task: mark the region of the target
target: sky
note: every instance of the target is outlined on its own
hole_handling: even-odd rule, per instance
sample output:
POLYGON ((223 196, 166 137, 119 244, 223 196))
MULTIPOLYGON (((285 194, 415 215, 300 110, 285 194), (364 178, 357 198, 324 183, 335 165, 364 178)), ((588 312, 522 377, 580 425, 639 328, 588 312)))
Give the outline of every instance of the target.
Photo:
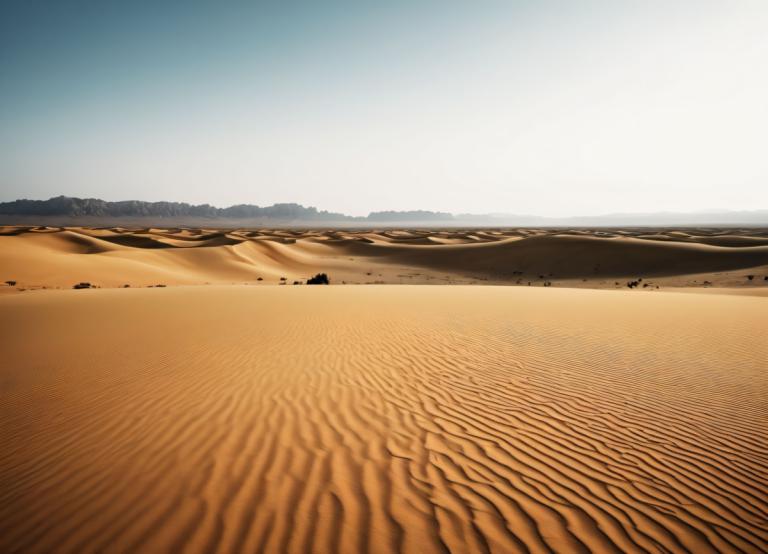
POLYGON ((63 195, 118 200, 166 200, 217 205, 293 202, 360 216, 376 210, 424 209, 457 213, 506 213, 560 216, 634 212, 768 209, 768 0, 455 1, 449 0, 214 2, 4 0, 0 5, 0 201, 63 195))

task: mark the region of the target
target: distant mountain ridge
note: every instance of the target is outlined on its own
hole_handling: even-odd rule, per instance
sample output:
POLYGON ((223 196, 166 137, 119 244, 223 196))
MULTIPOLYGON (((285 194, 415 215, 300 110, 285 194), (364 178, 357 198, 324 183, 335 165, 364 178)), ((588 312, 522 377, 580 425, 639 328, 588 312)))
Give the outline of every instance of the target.
POLYGON ((99 199, 59 196, 45 200, 22 199, 0 203, 0 214, 4 223, 13 223, 13 217, 26 222, 35 218, 75 220, 79 218, 86 220, 172 220, 177 224, 187 219, 245 223, 251 222, 278 223, 333 223, 354 225, 407 223, 429 225, 513 226, 517 225, 542 226, 571 226, 734 225, 768 225, 768 210, 683 213, 669 212, 638 214, 617 214, 555 218, 525 215, 503 214, 455 214, 422 210, 372 212, 367 216, 354 216, 307 207, 296 203, 280 203, 262 207, 248 204, 241 204, 220 208, 207 204, 194 205, 182 202, 151 202, 132 200, 111 202, 99 199))
POLYGON ((21 199, 10 202, 0 203, 0 214, 13 215, 65 216, 74 217, 90 216, 95 217, 191 217, 241 219, 263 217, 281 219, 305 219, 309 220, 328 219, 345 219, 349 217, 343 214, 320 211, 313 207, 306 207, 293 203, 284 203, 262 208, 255 205, 235 205, 225 208, 217 208, 208 204, 194 205, 181 202, 150 202, 133 200, 112 202, 99 199, 59 196, 46 200, 35 200, 21 199))
POLYGON ((218 208, 208 204, 194 205, 181 202, 150 202, 133 200, 112 202, 93 198, 80 198, 60 196, 45 200, 34 200, 22 199, 9 202, 0 203, 0 215, 85 217, 147 217, 176 218, 183 217, 241 219, 262 218, 283 220, 316 221, 389 221, 416 220, 453 220, 453 214, 420 210, 410 211, 387 211, 373 212, 366 217, 351 216, 339 213, 318 210, 314 207, 307 207, 294 203, 280 203, 264 207, 247 204, 241 204, 223 208, 218 208))

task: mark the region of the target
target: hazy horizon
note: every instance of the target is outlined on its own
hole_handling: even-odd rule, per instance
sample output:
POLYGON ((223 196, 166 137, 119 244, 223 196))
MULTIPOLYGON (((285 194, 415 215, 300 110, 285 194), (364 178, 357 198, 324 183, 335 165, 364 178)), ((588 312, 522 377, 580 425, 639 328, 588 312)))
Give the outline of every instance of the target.
POLYGON ((258 206, 261 212, 226 211, 243 205, 219 206, 208 203, 188 206, 192 210, 209 206, 208 211, 186 212, 179 202, 165 200, 157 202, 166 206, 155 206, 139 199, 125 199, 106 206, 90 203, 98 198, 73 198, 62 195, 45 200, 20 199, 6 204, 0 201, 0 223, 22 225, 26 223, 65 225, 91 224, 104 225, 125 225, 151 222, 187 225, 201 225, 214 220, 248 226, 250 222, 270 222, 275 225, 316 223, 358 226, 373 223, 401 226, 433 227, 449 224, 477 226, 515 226, 536 225, 551 226, 568 225, 606 227, 627 226, 645 226, 650 227, 667 226, 726 225, 765 226, 768 222, 768 209, 740 210, 717 209, 681 212, 669 211, 645 212, 621 212, 550 216, 528 213, 497 212, 477 213, 438 212, 426 209, 394 211, 373 210, 361 217, 331 209, 312 212, 317 207, 291 203, 286 204, 299 207, 286 212, 279 204, 258 206), (131 207, 119 204, 134 202, 149 205, 131 207), (60 199, 66 199, 72 202, 54 202, 60 199))
POLYGON ((764 152, 768 113, 768 3, 748 0, 735 2, 582 2, 578 6, 556 2, 395 2, 375 7, 338 1, 269 6, 261 2, 212 6, 202 3, 106 5, 95 3, 17 3, 4 7, 0 37, 0 201, 65 195, 110 200, 175 201, 220 206, 292 202, 357 216, 380 210, 430 210, 454 213, 505 213, 558 217, 612 214, 762 209, 768 207, 768 158, 764 152))

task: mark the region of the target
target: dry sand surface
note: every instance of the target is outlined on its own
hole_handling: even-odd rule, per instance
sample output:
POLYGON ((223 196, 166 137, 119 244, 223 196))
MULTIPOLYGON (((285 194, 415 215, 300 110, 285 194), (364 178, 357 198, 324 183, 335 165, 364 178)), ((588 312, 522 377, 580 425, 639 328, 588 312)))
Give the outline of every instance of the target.
MULTIPOLYGON (((236 286, 37 291, 0 297, 0 551, 5 552, 479 552, 764 552, 768 550, 768 299, 752 296, 504 287, 260 287, 236 286)), ((30 260, 42 249, 99 250, 100 264, 134 267, 127 246, 67 231, 20 234, 10 240, 28 241, 30 260)), ((227 251, 235 268, 242 252, 290 256, 280 241, 260 246, 246 241, 227 251)), ((696 243, 691 252, 706 257, 712 247, 696 243)), ((306 251, 325 246, 307 241, 306 251)))
POLYGON ((276 284, 285 276, 287 283, 302 282, 317 272, 329 273, 333 284, 346 283, 405 284, 493 284, 596 288, 626 288, 627 282, 641 279, 638 289, 699 286, 768 290, 768 229, 476 229, 305 230, 137 229, 110 228, 0 227, 0 282, 15 281, 16 287, 0 286, 0 293, 39 288, 70 288, 79 281, 107 287, 195 284, 276 284))

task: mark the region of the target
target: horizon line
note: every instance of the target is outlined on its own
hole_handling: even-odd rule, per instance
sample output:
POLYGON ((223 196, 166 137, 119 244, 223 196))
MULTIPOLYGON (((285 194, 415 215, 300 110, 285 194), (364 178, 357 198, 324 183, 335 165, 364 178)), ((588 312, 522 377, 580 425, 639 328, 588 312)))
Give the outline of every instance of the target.
MULTIPOLYGON (((267 205, 243 202, 222 206, 218 206, 207 202, 196 204, 188 201, 170 200, 143 200, 139 199, 107 200, 96 197, 90 197, 70 196, 62 194, 43 199, 35 198, 17 198, 13 200, 0 201, 0 206, 20 202, 38 202, 43 203, 58 199, 63 199, 79 201, 95 201, 111 204, 135 202, 145 204, 171 204, 186 205, 194 208, 203 207, 209 207, 218 210, 225 210, 237 207, 249 207, 265 209, 283 206, 296 206, 303 209, 355 219, 365 219, 377 214, 411 214, 420 213, 432 215, 448 215, 454 218, 466 218, 475 217, 498 218, 509 217, 532 218, 551 220, 560 220, 590 218, 607 218, 627 216, 653 216, 751 214, 763 212, 768 212, 768 208, 743 209, 715 208, 690 211, 663 210, 651 212, 628 212, 619 211, 571 215, 555 216, 538 215, 534 213, 496 212, 452 212, 440 210, 421 208, 397 209, 383 209, 369 210, 367 215, 352 215, 330 209, 322 209, 316 206, 306 205, 295 201, 277 202, 267 205)), ((22 214, 6 213, 1 215, 20 215, 22 214)), ((87 215, 78 217, 100 217, 87 215)), ((139 217, 126 215, 121 217, 139 217)))

